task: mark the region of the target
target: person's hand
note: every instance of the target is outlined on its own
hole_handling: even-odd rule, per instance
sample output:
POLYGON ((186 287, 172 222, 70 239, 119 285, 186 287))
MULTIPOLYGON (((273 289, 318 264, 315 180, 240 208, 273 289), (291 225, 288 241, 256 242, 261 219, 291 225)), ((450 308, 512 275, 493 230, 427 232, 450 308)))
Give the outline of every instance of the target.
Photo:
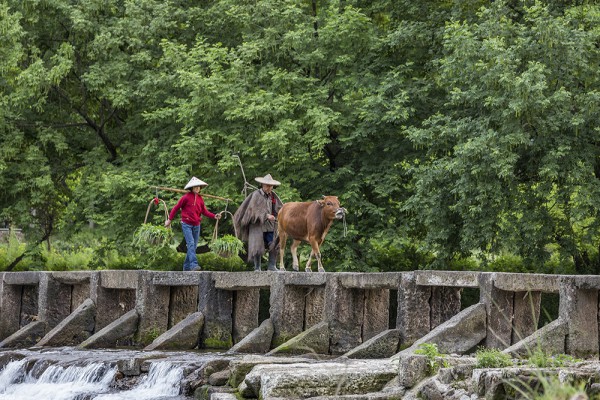
POLYGON ((275 218, 272 214, 268 214, 267 217, 268 220, 270 221, 274 221, 275 219, 275 218))
POLYGON ((215 213, 215 217, 217 220, 221 219, 222 215, 222 213, 217 213, 216 215, 215 213))
POLYGON ((169 219, 168 218, 165 222, 164 226, 167 227, 169 227, 171 223, 171 220, 169 219))

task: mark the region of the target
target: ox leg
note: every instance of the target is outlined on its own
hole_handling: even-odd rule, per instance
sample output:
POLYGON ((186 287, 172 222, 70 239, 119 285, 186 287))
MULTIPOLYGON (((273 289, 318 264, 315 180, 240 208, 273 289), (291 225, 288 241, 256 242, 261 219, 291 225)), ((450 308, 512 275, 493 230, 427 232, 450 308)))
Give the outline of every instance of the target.
POLYGON ((279 231, 279 241, 280 239, 279 245, 280 253, 279 251, 280 271, 285 271, 284 257, 286 244, 287 240, 287 235, 281 228, 279 231))
MULTIPOLYGON (((323 267, 321 259, 321 255, 319 247, 319 242, 316 240, 310 240, 310 243, 312 248, 311 257, 314 255, 317 261, 318 267, 318 271, 321 272, 325 272, 324 268, 323 267)), ((307 271, 310 266, 311 265, 307 264, 307 271)))
POLYGON ((293 242, 290 248, 293 260, 293 264, 292 266, 293 270, 297 272, 299 269, 299 261, 297 255, 297 249, 301 241, 294 239, 293 238, 293 242))
POLYGON ((308 272, 312 272, 311 265, 312 261, 313 251, 311 250, 305 267, 305 271, 308 272))

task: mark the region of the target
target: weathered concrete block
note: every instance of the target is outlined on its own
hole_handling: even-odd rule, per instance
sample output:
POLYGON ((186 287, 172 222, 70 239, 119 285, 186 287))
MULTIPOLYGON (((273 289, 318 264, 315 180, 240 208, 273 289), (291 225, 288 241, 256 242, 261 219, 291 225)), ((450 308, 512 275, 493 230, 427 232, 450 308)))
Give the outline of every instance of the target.
POLYGON ((170 329, 191 314, 195 313, 198 309, 199 288, 196 284, 195 286, 176 286, 170 287, 169 307, 168 329, 170 329))
POLYGON ((78 345, 90 336, 94 330, 94 319, 96 311, 95 305, 91 299, 88 299, 72 313, 44 336, 37 344, 39 346, 59 346, 78 345))
POLYGON ((121 317, 104 327, 82 342, 78 347, 83 348, 108 348, 115 347, 119 340, 133 335, 137 330, 139 316, 136 310, 132 309, 121 317))
POLYGON ((532 334, 537 330, 540 312, 541 298, 541 292, 515 292, 513 306, 514 313, 513 318, 512 344, 516 343, 532 334))
POLYGON ((322 322, 312 327, 267 353, 267 355, 282 354, 304 354, 308 353, 319 354, 328 354, 330 339, 330 332, 328 322, 322 322))
POLYGON ((188 271, 164 271, 153 275, 152 279, 152 283, 157 286, 193 286, 197 287, 202 279, 201 276, 208 272, 196 271, 192 272, 188 271))
POLYGON ((424 286, 458 287, 460 288, 469 287, 475 288, 479 286, 478 277, 480 273, 473 271, 449 271, 427 270, 414 271, 415 281, 417 285, 424 286))
POLYGON ((345 357, 359 359, 386 358, 390 357, 397 353, 398 351, 401 335, 400 329, 389 329, 378 334, 355 348, 344 354, 345 357))
POLYGON ((298 357, 273 357, 258 355, 250 355, 237 359, 233 359, 229 364, 231 372, 230 381, 230 385, 233 387, 237 387, 242 384, 247 374, 256 366, 265 364, 269 365, 276 364, 285 364, 304 363, 311 364, 314 362, 307 359, 298 357))
POLYGON ((513 316, 514 312, 513 307, 514 293, 498 289, 494 285, 495 274, 491 273, 482 273, 480 276, 480 302, 486 305, 487 319, 487 334, 485 342, 486 347, 494 349, 504 349, 510 346, 512 339, 513 316))
POLYGON ((72 285, 63 284, 53 278, 53 274, 49 273, 44 273, 39 275, 38 300, 38 319, 46 322, 48 329, 54 328, 71 313, 71 297, 72 285))
POLYGON ((326 320, 329 322, 331 330, 330 352, 334 355, 340 355, 349 351, 362 343, 362 327, 364 323, 365 298, 363 289, 346 288, 341 285, 336 275, 329 275, 326 290, 326 320))
POLYGON ((400 285, 403 273, 399 272, 392 273, 336 273, 336 276, 342 286, 347 289, 357 289, 370 290, 374 289, 378 290, 383 289, 397 289, 400 285))
POLYGON ((211 273, 204 273, 202 277, 199 290, 199 311, 203 313, 205 320, 200 342, 200 347, 204 348, 219 349, 228 349, 232 347, 233 343, 232 329, 233 323, 232 319, 233 307, 233 292, 228 290, 223 290, 217 289, 211 273))
POLYGON ((151 343, 153 339, 167 331, 168 327, 168 320, 170 301, 170 287, 166 286, 158 286, 153 283, 153 278, 156 273, 152 271, 138 271, 138 279, 136 297, 136 309, 140 317, 136 339, 141 345, 147 345, 151 343))
POLYGON ((253 353, 262 354, 267 353, 270 349, 272 339, 274 332, 274 328, 271 319, 267 319, 262 322, 260 326, 251 332, 229 350, 228 353, 253 353))
POLYGON ((302 332, 304 328, 305 302, 305 296, 308 289, 303 287, 288 285, 284 284, 283 275, 274 280, 270 293, 270 317, 273 323, 274 329, 273 341, 272 346, 276 347, 302 332))
POLYGON ((543 349, 544 352, 551 354, 563 354, 566 352, 565 345, 565 341, 568 334, 568 322, 561 318, 558 318, 516 343, 504 350, 503 352, 517 356, 527 356, 533 353, 538 349, 543 349))
POLYGON ((440 352, 446 354, 463 354, 477 346, 486 336, 486 308, 484 304, 479 303, 464 310, 429 333, 418 340, 410 347, 393 356, 392 359, 397 359, 405 355, 413 354, 420 344, 425 343, 436 344, 440 352))
POLYGON ((11 335, 0 342, 0 348, 19 348, 32 346, 40 340, 45 334, 47 327, 45 321, 33 321, 27 325, 11 335))
POLYGON ((39 282, 41 275, 46 273, 40 272, 10 272, 4 274, 3 278, 5 283, 9 285, 28 286, 37 286, 39 282))
POLYGON ((382 332, 386 331, 389 327, 389 323, 390 315, 389 316, 390 293, 389 289, 369 289, 364 291, 364 318, 361 338, 362 342, 366 341, 382 332))
POLYGON ((506 273, 494 273, 494 286, 501 290, 513 292, 535 292, 558 293, 559 289, 560 275, 538 274, 506 273))
POLYGON ((92 286, 91 290, 94 296, 93 300, 101 312, 97 313, 95 330, 98 331, 102 329, 111 323, 135 308, 136 304, 136 290, 128 289, 107 289, 99 285, 97 286, 92 286))
POLYGON ((365 394, 380 391, 391 380, 397 375, 397 366, 387 360, 348 360, 344 362, 331 362, 314 364, 258 365, 246 376, 245 382, 259 398, 307 398, 321 396, 337 396, 365 394))
POLYGON ((199 340, 200 332, 204 323, 204 315, 200 312, 191 314, 168 331, 157 338, 143 350, 156 350, 177 349, 182 350, 193 349, 197 347, 199 340))
POLYGON ((583 289, 578 284, 584 282, 589 283, 588 281, 576 279, 572 277, 562 277, 560 287, 560 292, 559 315, 563 320, 568 321, 569 332, 567 338, 566 349, 568 354, 579 357, 585 357, 598 354, 599 350, 598 303, 598 289, 583 289))
POLYGON ((0 308, 2 312, 0 320, 0 340, 5 339, 20 329, 20 323, 21 317, 20 312, 21 308, 22 286, 3 283, 3 288, 0 300, 0 308))
POLYGON ((55 280, 62 284, 69 285, 80 285, 89 284, 92 275, 97 274, 97 272, 87 271, 59 271, 47 273, 55 280))
POLYGON ((461 294, 462 288, 450 287, 431 287, 431 294, 430 305, 431 311, 430 324, 430 329, 433 329, 448 320, 459 312, 461 308, 461 294))
POLYGON ((234 343, 238 343, 250 333, 258 327, 259 313, 259 309, 260 289, 256 288, 245 290, 238 290, 234 292, 233 301, 233 312, 232 331, 234 343))
POLYGON ((226 272, 211 272, 212 279, 214 280, 214 285, 216 289, 233 291, 231 290, 246 290, 250 288, 269 288, 272 284, 273 280, 278 278, 278 274, 273 274, 263 273, 259 274, 253 271, 249 271, 245 272, 239 272, 234 274, 226 272))
POLYGON ((431 288, 427 286, 421 286, 416 284, 416 279, 414 273, 403 273, 401 284, 397 296, 398 307, 396 328, 400 329, 401 335, 401 345, 410 345, 429 332, 431 327, 430 312, 431 311, 429 301, 431 294, 431 288))
POLYGON ((145 271, 129 270, 105 270, 100 272, 100 284, 103 288, 108 289, 137 289, 138 285, 138 276, 145 271))
POLYGON ((305 296, 305 330, 323 321, 325 317, 325 295, 326 291, 325 286, 316 286, 309 288, 305 296))

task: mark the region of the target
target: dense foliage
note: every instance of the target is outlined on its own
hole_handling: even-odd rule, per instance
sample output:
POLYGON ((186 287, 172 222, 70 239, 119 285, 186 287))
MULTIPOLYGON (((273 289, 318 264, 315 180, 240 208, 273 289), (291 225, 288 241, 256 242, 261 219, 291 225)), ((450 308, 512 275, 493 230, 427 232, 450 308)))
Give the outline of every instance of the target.
MULTIPOLYGON (((210 183, 205 192, 233 199, 231 203, 205 199, 210 211, 232 210, 243 200, 244 181, 238 160, 242 160, 247 180, 270 173, 284 184, 276 190, 284 201, 309 200, 336 194, 348 211, 346 237, 342 223, 335 223, 322 250, 327 270, 407 270, 433 267, 452 269, 480 268, 529 271, 599 273, 600 199, 600 6, 581 0, 420 1, 398 0, 214 0, 198 2, 175 0, 6 0, 0 6, 0 219, 25 231, 27 246, 9 246, 0 251, 0 269, 31 268, 31 259, 48 260, 44 254, 67 242, 94 251, 90 268, 105 268, 140 263, 131 237, 143 222, 147 203, 157 194, 173 207, 179 194, 151 189, 151 184, 181 188, 193 174, 210 183)), ((214 225, 210 220, 203 222, 203 236, 208 237, 214 225)), ((177 262, 177 253, 172 249, 166 260, 177 262)), ((153 223, 161 224, 160 209, 153 223)))

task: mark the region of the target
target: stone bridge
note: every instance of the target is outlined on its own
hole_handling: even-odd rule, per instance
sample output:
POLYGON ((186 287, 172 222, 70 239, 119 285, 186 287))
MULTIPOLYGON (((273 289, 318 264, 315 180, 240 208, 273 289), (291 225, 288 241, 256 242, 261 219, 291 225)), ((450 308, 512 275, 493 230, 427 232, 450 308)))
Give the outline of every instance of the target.
POLYGON ((436 343, 442 353, 466 354, 481 345, 519 354, 542 342, 546 351, 581 356, 597 355, 599 350, 599 306, 600 276, 583 276, 433 271, 386 273, 196 272, 107 271, 72 272, 22 272, 0 273, 0 348, 43 346, 78 346, 84 348, 106 348, 127 346, 149 349, 216 349, 242 353, 343 355, 349 358, 389 358, 423 343, 436 343), (547 293, 557 298, 558 312, 539 328, 542 299, 547 293), (471 304, 464 304, 465 293, 471 293, 471 304))

